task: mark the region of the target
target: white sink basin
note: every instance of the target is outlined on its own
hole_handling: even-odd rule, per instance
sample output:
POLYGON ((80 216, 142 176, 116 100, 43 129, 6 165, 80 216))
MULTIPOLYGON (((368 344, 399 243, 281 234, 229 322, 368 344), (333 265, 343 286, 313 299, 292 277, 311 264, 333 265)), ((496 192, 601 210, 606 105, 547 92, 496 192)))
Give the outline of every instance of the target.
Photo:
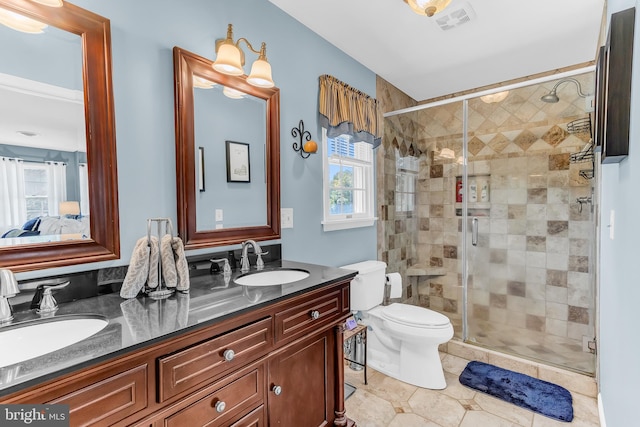
POLYGON ((301 280, 309 277, 309 272, 304 270, 296 269, 280 269, 276 270, 272 270, 249 273, 240 276, 234 280, 235 283, 246 286, 271 286, 289 283, 301 280))
POLYGON ((63 348, 83 340, 93 335, 108 326, 108 320, 100 316, 86 315, 69 315, 14 324, 0 328, 0 346, 3 350, 0 354, 0 368, 40 356, 63 348))

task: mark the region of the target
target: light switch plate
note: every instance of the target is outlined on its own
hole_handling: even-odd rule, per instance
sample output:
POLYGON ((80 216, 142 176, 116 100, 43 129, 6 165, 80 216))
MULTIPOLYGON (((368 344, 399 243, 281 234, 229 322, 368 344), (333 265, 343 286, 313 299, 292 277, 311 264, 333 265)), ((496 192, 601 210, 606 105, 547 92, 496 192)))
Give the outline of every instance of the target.
POLYGON ((281 228, 285 229, 286 228, 293 228, 293 208, 281 208, 281 228))
POLYGON ((221 209, 216 209, 215 212, 215 221, 218 222, 223 221, 223 210, 221 209))

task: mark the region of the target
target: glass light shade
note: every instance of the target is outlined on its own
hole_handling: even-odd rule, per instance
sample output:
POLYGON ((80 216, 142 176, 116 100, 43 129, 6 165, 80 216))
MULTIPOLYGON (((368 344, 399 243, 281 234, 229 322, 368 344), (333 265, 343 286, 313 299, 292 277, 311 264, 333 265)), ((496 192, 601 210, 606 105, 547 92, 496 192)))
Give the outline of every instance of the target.
POLYGON ((202 77, 194 75, 193 78, 193 87, 195 88, 208 89, 212 88, 217 84, 202 77))
POLYGON ((43 32, 47 25, 35 20, 5 9, 0 8, 0 23, 10 28, 21 32, 34 34, 38 34, 43 32))
POLYGON ((254 86, 266 88, 270 88, 274 86, 274 83, 272 78, 271 67, 267 61, 263 59, 257 59, 252 65, 250 74, 247 79, 248 83, 254 86))
POLYGON ((61 0, 31 0, 33 1, 47 6, 54 7, 59 7, 63 6, 63 1, 61 0))
POLYGON ((414 12, 421 15, 431 16, 442 11, 450 4, 451 0, 405 0, 414 12))
POLYGON ((229 98, 234 99, 240 99, 244 97, 244 93, 235 89, 231 88, 225 86, 223 89, 223 94, 229 98))
POLYGON ((237 76, 243 74, 243 72, 240 50, 232 43, 223 43, 218 50, 216 59, 212 66, 215 70, 224 74, 237 76))
POLYGON ((508 95, 510 91, 503 91, 496 93, 482 96, 480 98, 483 102, 488 103, 495 103, 503 101, 508 95))

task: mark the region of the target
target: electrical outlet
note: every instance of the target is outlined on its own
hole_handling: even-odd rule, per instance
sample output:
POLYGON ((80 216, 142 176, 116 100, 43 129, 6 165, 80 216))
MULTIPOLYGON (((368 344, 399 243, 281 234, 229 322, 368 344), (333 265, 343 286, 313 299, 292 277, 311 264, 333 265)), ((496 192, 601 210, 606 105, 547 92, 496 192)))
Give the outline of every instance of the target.
POLYGON ((285 229, 286 228, 293 228, 293 209, 291 208, 281 208, 281 228, 285 229))

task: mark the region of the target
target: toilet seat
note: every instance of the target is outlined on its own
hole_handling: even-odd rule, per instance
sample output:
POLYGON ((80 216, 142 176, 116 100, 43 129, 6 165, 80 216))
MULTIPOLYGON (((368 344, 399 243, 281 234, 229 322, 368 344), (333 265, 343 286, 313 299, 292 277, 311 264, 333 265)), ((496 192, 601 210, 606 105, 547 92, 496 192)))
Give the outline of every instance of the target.
POLYGON ((399 303, 394 303, 382 308, 381 313, 382 317, 388 320, 404 325, 420 328, 438 329, 442 328, 446 328, 450 326, 450 322, 449 318, 442 314, 422 307, 399 303))

